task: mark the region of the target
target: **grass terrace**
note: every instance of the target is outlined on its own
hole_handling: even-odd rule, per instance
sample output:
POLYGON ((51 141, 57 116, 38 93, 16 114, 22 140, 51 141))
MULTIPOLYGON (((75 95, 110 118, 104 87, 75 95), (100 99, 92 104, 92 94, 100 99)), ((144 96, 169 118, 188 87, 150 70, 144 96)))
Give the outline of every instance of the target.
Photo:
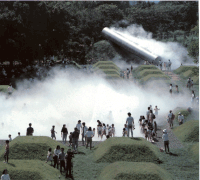
MULTIPOLYGON (((8 85, 0 85, 0 92, 7 93, 8 85)), ((15 91, 14 87, 13 89, 13 93, 15 91)))
POLYGON ((189 151, 188 151, 192 159, 197 163, 199 163, 199 142, 197 143, 193 143, 193 144, 189 149, 189 151))
POLYGON ((191 120, 187 122, 186 122, 181 125, 174 128, 173 131, 178 138, 180 140, 184 142, 199 142, 199 121, 197 120, 191 120))
POLYGON ((112 137, 114 138, 110 138, 102 143, 98 145, 94 153, 94 160, 97 162, 113 162, 118 161, 147 162, 154 162, 156 163, 159 158, 159 149, 155 146, 145 140, 146 139, 140 138, 136 138, 116 137, 112 137))
POLYGON ((142 180, 144 179, 149 180, 170 180, 173 178, 172 177, 167 171, 153 163, 137 162, 115 162, 105 167, 102 171, 98 179, 99 180, 110 180, 114 179, 123 180, 127 179, 142 180))
POLYGON ((145 76, 142 78, 141 78, 140 82, 143 83, 147 82, 151 80, 165 80, 163 81, 167 80, 171 80, 170 79, 168 76, 160 74, 148 74, 150 75, 145 76))
POLYGON ((195 66, 181 66, 175 70, 174 69, 174 73, 181 75, 182 74, 189 70, 190 70, 195 74, 193 75, 197 75, 198 77, 199 73, 199 68, 195 66))

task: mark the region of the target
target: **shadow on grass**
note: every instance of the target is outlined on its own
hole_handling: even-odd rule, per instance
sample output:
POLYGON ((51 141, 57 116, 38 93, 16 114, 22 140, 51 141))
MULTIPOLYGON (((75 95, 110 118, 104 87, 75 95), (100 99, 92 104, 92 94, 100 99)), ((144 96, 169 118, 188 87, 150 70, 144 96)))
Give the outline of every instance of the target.
POLYGON ((179 155, 171 152, 167 153, 172 156, 177 156, 179 155))
POLYGON ((80 152, 74 154, 80 154, 85 155, 85 153, 83 152, 78 151, 80 152))
POLYGON ((14 164, 10 163, 7 164, 11 166, 13 167, 16 167, 14 164))
POLYGON ((134 138, 129 138, 133 140, 142 141, 140 140, 142 139, 138 138, 132 137, 134 138))

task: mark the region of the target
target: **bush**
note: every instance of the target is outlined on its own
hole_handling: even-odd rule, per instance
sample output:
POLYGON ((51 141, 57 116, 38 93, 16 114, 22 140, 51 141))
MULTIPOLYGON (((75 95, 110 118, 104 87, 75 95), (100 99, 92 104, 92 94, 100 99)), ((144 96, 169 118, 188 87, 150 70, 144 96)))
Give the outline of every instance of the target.
POLYGON ((179 139, 184 142, 199 142, 199 121, 197 120, 191 120, 187 122, 186 122, 181 125, 177 127, 173 130, 175 134, 178 138, 179 139))
POLYGON ((170 174, 165 170, 157 165, 153 163, 148 163, 140 162, 134 163, 136 162, 120 162, 120 161, 111 164, 105 167, 102 171, 98 179, 101 180, 109 180, 114 179, 123 180, 128 179, 141 180, 145 179, 146 180, 171 180, 172 178, 170 174))

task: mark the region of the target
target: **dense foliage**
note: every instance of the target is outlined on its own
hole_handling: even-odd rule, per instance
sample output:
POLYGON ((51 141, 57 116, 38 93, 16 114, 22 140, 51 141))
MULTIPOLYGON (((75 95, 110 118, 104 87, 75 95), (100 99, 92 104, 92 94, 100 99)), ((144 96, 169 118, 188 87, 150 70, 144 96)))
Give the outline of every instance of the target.
MULTIPOLYGON (((177 30, 183 34, 195 27, 198 19, 198 2, 160 2, 156 4, 152 2, 138 2, 132 7, 129 2, 120 1, 114 2, 105 2, 101 1, 93 2, 49 2, 45 1, 29 2, 18 1, 14 2, 8 2, 0 2, 0 39, 1 57, 0 61, 8 60, 12 63, 13 60, 19 60, 24 64, 28 58, 30 63, 35 59, 43 59, 44 55, 48 56, 52 55, 56 56, 60 59, 66 56, 69 60, 73 60, 81 64, 85 64, 91 57, 91 52, 102 47, 102 43, 98 42, 104 39, 101 34, 102 29, 107 26, 118 26, 125 27, 131 24, 136 23, 143 26, 145 30, 153 33, 153 37, 160 37, 164 32, 168 38, 172 33, 176 40, 176 32, 177 30)), ((189 54, 193 57, 198 57, 198 38, 197 38, 190 41, 189 50, 189 54)), ((110 50, 111 55, 112 57, 112 50, 110 50)))

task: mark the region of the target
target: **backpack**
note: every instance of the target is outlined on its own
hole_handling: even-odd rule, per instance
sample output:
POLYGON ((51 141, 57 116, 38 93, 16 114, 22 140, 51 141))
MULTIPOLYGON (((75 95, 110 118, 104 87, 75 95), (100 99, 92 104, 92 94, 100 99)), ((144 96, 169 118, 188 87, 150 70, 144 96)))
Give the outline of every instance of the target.
POLYGON ((176 119, 175 118, 175 116, 172 112, 172 120, 176 119))

